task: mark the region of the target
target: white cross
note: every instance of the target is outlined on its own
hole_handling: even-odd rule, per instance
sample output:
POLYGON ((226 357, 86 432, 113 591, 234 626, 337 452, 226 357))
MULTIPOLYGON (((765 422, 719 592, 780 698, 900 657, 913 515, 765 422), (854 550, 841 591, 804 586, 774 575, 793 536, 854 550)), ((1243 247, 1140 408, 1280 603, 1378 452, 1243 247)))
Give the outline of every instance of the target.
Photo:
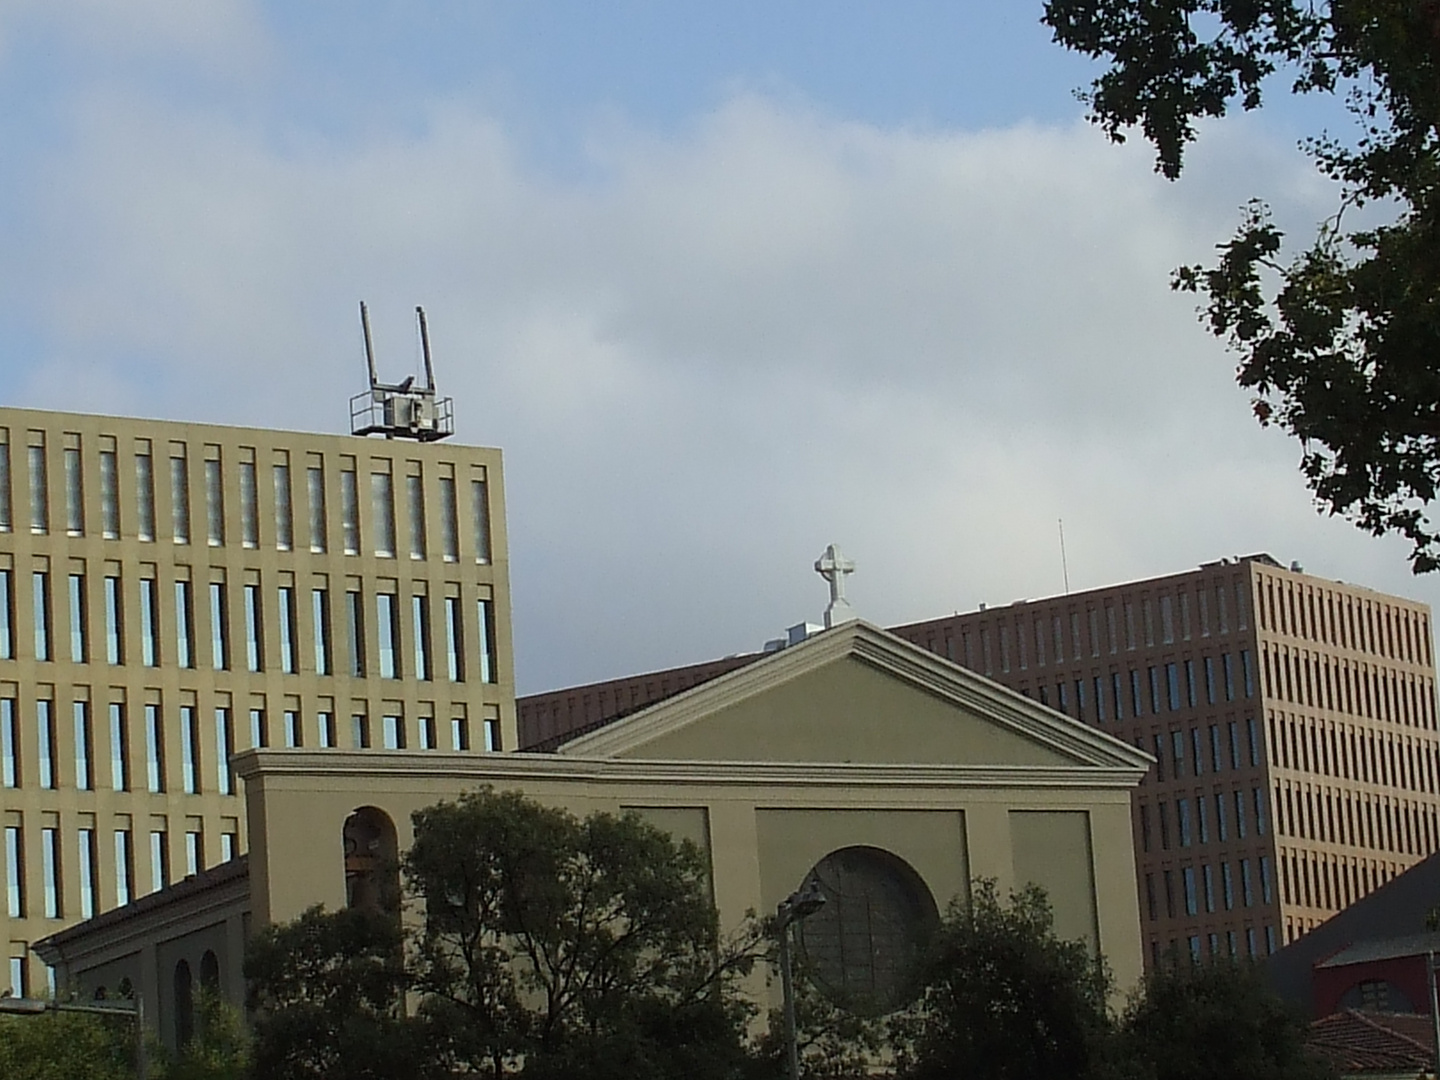
POLYGON ((844 578, 855 571, 854 561, 844 558, 837 544, 830 544, 814 565, 815 571, 827 581, 830 591, 830 603, 825 612, 825 624, 828 628, 856 617, 844 593, 844 578))

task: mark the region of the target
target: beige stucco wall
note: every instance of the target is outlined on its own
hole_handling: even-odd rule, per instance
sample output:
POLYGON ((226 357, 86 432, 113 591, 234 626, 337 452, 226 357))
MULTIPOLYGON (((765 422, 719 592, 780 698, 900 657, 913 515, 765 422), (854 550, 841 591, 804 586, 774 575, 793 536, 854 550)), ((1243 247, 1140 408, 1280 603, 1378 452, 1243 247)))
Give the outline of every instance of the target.
POLYGON ((680 760, 788 761, 851 761, 875 763, 964 762, 1003 765, 1056 765, 1070 761, 1054 750, 961 710, 922 689, 898 682, 894 676, 848 655, 715 712, 702 723, 685 726, 625 752, 627 757, 680 760))
POLYGON ((1122 991, 1139 979, 1141 958, 1127 790, 1037 784, 1009 786, 967 780, 962 770, 921 783, 888 780, 862 764, 787 772, 783 767, 579 761, 530 754, 486 758, 266 751, 242 756, 250 812, 252 895, 256 922, 289 920, 316 902, 339 908, 345 900, 341 836, 345 818, 360 806, 377 806, 394 820, 402 850, 414 840, 410 817, 416 810, 486 784, 515 790, 578 814, 638 807, 691 808, 688 828, 695 828, 703 809, 721 925, 735 929, 749 912, 767 913, 803 880, 805 873, 826 853, 850 845, 876 845, 902 857, 919 873, 942 908, 974 877, 995 878, 1003 891, 1018 886, 1012 811, 1056 811, 1089 816, 1093 873, 1047 878, 1059 922, 1065 927, 1094 927, 1122 991))

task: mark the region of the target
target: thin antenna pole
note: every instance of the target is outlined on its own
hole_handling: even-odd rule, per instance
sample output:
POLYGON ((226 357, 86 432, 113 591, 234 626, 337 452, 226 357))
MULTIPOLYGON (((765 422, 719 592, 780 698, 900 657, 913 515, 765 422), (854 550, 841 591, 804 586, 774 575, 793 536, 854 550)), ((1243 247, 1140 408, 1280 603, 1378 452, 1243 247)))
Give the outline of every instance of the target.
POLYGON ((374 390, 378 382, 368 310, 366 303, 363 300, 360 304, 360 310, 371 389, 374 390))
POLYGON ((426 376, 426 388, 433 392, 435 385, 426 317, 423 308, 417 305, 416 310, 418 318, 426 376))
POLYGON ((1070 585, 1068 577, 1068 565, 1066 557, 1065 542, 1063 528, 1063 519, 1058 519, 1060 552, 1062 559, 1062 570, 1065 594, 1068 595, 1070 591, 1070 585))

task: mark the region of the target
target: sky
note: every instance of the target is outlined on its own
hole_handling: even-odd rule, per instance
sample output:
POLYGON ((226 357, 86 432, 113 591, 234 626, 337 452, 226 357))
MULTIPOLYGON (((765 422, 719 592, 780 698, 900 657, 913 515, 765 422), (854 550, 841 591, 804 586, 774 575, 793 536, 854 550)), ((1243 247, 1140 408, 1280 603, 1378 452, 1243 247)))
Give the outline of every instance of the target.
POLYGON ((828 592, 811 564, 833 542, 858 564, 847 591, 861 616, 884 626, 1065 591, 1096 587, 1262 550, 1312 572, 1436 603, 1440 581, 1410 575, 1405 544, 1318 514, 1297 470, 1298 445, 1255 424, 1229 354, 1198 325, 1194 299, 1167 288, 1174 267, 1207 260, 1236 227, 1245 200, 1262 195, 1298 239, 1333 211, 1334 193, 1296 149, 1297 139, 1342 120, 1327 102, 1286 102, 1206 125, 1178 183, 1160 179, 1144 141, 1106 142, 1073 94, 1097 69, 1049 41, 1037 0, 735 0, 722 4, 669 0, 407 0, 264 2, 257 0, 0 0, 0 403, 338 432, 365 377, 357 302, 369 302, 383 378, 418 369, 413 306, 426 307, 441 391, 454 397, 459 440, 504 448, 517 685, 525 693, 748 651, 823 611, 828 592))

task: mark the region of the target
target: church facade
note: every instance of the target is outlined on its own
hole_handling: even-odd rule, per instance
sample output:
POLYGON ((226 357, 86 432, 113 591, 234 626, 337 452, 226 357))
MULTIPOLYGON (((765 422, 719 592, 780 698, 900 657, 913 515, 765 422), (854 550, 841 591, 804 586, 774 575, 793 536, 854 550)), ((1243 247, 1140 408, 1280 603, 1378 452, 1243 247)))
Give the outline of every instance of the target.
MULTIPOLYGON (((127 983, 144 993, 168 1042, 184 1036, 190 986, 205 980, 239 1001, 244 940, 259 925, 291 919, 315 903, 335 910, 357 899, 355 847, 396 853, 409 847, 413 812, 483 785, 515 790, 576 813, 633 811, 705 852, 722 927, 734 928, 751 912, 764 914, 815 875, 833 900, 805 931, 804 945, 835 977, 884 997, 895 957, 952 901, 965 902, 975 878, 994 878, 1003 892, 1033 881, 1048 890, 1060 934, 1105 953, 1122 992, 1140 979, 1142 960, 1129 811, 1131 792, 1150 762, 1143 753, 865 623, 854 620, 562 746, 558 753, 458 754, 306 749, 245 751, 234 760, 246 790, 249 856, 122 909, 55 935, 36 946, 62 983, 88 995, 127 983), (827 942, 864 924, 870 963, 857 969, 827 942)), ((750 990, 761 999, 776 992, 759 972, 750 990)))

